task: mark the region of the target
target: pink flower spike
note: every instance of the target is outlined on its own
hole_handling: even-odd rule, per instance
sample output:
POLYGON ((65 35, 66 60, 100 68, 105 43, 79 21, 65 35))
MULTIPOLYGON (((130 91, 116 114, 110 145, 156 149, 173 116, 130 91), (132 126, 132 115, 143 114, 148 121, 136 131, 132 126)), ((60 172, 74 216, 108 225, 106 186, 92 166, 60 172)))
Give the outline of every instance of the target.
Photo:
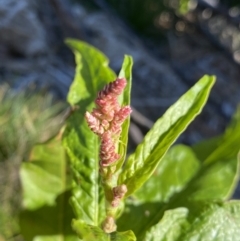
POLYGON ((130 106, 125 106, 121 108, 115 115, 114 120, 115 120, 120 124, 122 124, 129 115, 131 114, 132 110, 130 106))
POLYGON ((122 78, 117 78, 116 80, 106 85, 103 90, 98 92, 98 95, 95 101, 96 106, 91 113, 88 112, 84 115, 91 130, 99 136, 101 144, 100 147, 100 163, 101 167, 106 167, 110 165, 119 160, 121 156, 116 152, 116 147, 122 130, 121 125, 130 114, 132 110, 131 110, 130 106, 121 107, 118 101, 118 97, 123 91, 127 84, 126 79, 122 78))
POLYGON ((131 106, 124 106, 126 107, 122 107, 115 115, 113 120, 111 124, 111 130, 115 135, 119 135, 121 131, 121 126, 123 123, 125 121, 132 111, 133 110, 129 107, 131 106))
POLYGON ((98 93, 98 98, 104 98, 109 95, 112 96, 116 96, 120 95, 123 91, 127 83, 126 79, 122 78, 117 78, 115 81, 111 82, 105 86, 103 90, 98 93))
POLYGON ((113 195, 114 197, 112 203, 111 201, 111 205, 114 207, 116 207, 120 204, 120 200, 124 197, 127 192, 127 186, 124 184, 117 186, 113 188, 113 195))
POLYGON ((124 184, 117 186, 113 188, 113 191, 114 197, 119 198, 120 198, 120 199, 124 197, 124 196, 127 192, 127 186, 124 184))
POLYGON ((98 119, 88 112, 85 113, 85 118, 90 128, 95 134, 99 135, 103 133, 104 131, 103 127, 101 126, 100 125, 100 121, 98 119))

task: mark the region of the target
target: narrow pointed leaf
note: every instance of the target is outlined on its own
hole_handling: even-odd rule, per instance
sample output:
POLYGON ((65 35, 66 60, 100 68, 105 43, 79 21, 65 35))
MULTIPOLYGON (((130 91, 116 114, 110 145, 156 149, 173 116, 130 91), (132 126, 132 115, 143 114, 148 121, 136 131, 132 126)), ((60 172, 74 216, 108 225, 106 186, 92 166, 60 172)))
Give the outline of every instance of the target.
MULTIPOLYGON (((121 78, 125 78, 127 81, 127 85, 125 88, 123 95, 121 96, 122 98, 120 101, 120 102, 123 106, 130 105, 130 98, 132 82, 132 69, 133 61, 131 56, 125 55, 121 70, 120 69, 119 77, 121 78)), ((130 117, 128 117, 127 120, 125 120, 122 126, 122 132, 119 141, 119 152, 121 156, 121 160, 119 160, 116 170, 117 171, 121 168, 126 156, 128 140, 128 134, 130 122, 130 117)))
POLYGON ((127 196, 131 194, 136 190, 141 187, 146 180, 150 177, 169 148, 178 137, 201 111, 207 100, 210 91, 215 81, 215 77, 211 76, 204 76, 186 93, 173 105, 166 112, 155 124, 145 137, 142 143, 137 148, 135 152, 130 156, 122 173, 120 174, 118 182, 127 185, 128 191, 127 196))
POLYGON ((226 199, 230 198, 235 189, 239 179, 240 171, 240 163, 237 159, 237 156, 240 149, 240 116, 238 112, 234 115, 233 119, 223 135, 206 141, 203 141, 193 146, 193 149, 197 157, 199 157, 203 164, 202 170, 198 177, 192 184, 192 189, 196 191, 190 195, 189 194, 189 198, 200 199, 215 196, 216 199, 226 199), (213 180, 217 185, 209 185, 209 183, 213 183, 213 180), (196 186, 198 187, 196 190, 196 186))
POLYGON ((236 157, 237 154, 240 149, 240 106, 239 106, 236 112, 233 116, 231 121, 226 130, 224 134, 210 139, 202 141, 196 144, 192 147, 195 153, 199 159, 203 162, 211 162, 218 161, 219 159, 236 157))
POLYGON ((236 118, 233 126, 232 122, 223 135, 200 143, 194 146, 193 151, 188 147, 182 145, 178 145, 171 148, 163 159, 159 164, 155 172, 151 177, 134 195, 138 202, 127 202, 126 209, 123 215, 118 221, 119 230, 125 230, 127 221, 131 224, 130 228, 135 232, 138 238, 150 227, 160 220, 165 210, 185 206, 189 203, 197 201, 204 202, 218 200, 227 200, 231 195, 238 182, 240 173, 239 172, 240 161, 237 157, 237 153, 239 149, 239 127, 237 123, 236 118), (213 155, 214 151, 223 148, 221 155, 213 155), (210 163, 205 163, 209 156, 217 158, 210 163), (195 157, 200 157, 200 161, 195 157), (226 148, 230 149, 229 153, 226 148), (206 149, 206 154, 203 154, 206 149))

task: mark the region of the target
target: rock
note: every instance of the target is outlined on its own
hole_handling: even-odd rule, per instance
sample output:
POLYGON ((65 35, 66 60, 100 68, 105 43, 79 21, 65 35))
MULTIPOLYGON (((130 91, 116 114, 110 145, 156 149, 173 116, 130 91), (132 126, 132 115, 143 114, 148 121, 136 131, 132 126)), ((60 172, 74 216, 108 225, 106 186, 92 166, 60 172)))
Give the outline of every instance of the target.
POLYGON ((47 48, 46 34, 44 29, 41 23, 38 18, 36 13, 28 1, 29 0, 0 0, 0 44, 3 44, 12 52, 26 56, 32 56, 41 54, 47 52, 48 46, 47 48))
POLYGON ((233 114, 240 100, 240 73, 239 66, 222 51, 217 51, 210 43, 206 43, 206 40, 203 35, 196 33, 194 38, 186 35, 179 37, 172 36, 170 42, 170 49, 173 60, 173 67, 178 74, 184 78, 189 85, 193 85, 195 81, 205 74, 216 75, 217 79, 216 83, 211 93, 210 99, 212 106, 215 106, 218 110, 218 114, 227 120, 229 120, 233 114))
POLYGON ((65 100, 70 85, 73 79, 74 75, 74 68, 60 59, 52 56, 50 57, 43 56, 39 58, 25 59, 5 59, 5 61, 0 63, 0 84, 7 81, 10 86, 15 90, 19 92, 27 88, 33 89, 34 91, 38 90, 45 89, 52 93, 55 98, 65 100))
POLYGON ((84 13, 82 19, 80 16, 79 22, 80 20, 90 37, 91 35, 90 41, 91 43, 105 53, 110 59, 110 65, 117 73, 121 66, 125 54, 131 55, 134 60, 132 98, 132 105, 138 109, 142 113, 153 120, 157 119, 166 109, 170 105, 182 94, 186 91, 186 86, 165 61, 160 59, 158 60, 151 56, 141 41, 134 35, 130 31, 126 30, 125 26, 120 23, 105 13, 99 11, 87 15, 84 13))

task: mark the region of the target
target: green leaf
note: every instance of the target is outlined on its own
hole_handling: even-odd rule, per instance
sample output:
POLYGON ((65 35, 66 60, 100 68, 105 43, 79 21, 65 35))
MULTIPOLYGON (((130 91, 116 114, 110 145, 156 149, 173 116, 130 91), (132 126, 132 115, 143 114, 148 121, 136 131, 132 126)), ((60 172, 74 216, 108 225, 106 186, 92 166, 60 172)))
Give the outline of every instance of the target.
POLYGON ((142 202, 166 202, 175 194, 180 192, 196 174, 200 167, 200 163, 191 148, 183 145, 176 145, 169 150, 166 155, 159 164, 157 168, 153 174, 150 178, 134 195, 136 198, 142 202))
POLYGON ((72 224, 72 226, 74 230, 78 235, 81 240, 86 241, 98 240, 99 241, 108 241, 109 239, 109 235, 105 233, 102 229, 96 226, 86 224, 86 223, 81 220, 77 220, 73 219, 72 224))
POLYGON ((225 157, 229 159, 230 158, 236 157, 237 154, 240 148, 240 106, 239 106, 224 134, 223 135, 212 138, 211 139, 202 141, 196 144, 192 147, 194 151, 197 156, 202 162, 211 162, 211 160, 209 161, 209 159, 215 160, 216 161, 221 158, 225 157))
POLYGON ((134 234, 131 230, 127 230, 129 231, 121 232, 115 232, 110 234, 111 238, 111 241, 135 241, 137 240, 134 234))
MULTIPOLYGON (((68 153, 72 166, 73 171, 75 175, 75 186, 71 202, 78 219, 82 220, 88 224, 98 226, 103 219, 104 213, 103 192, 102 187, 99 182, 99 169, 98 165, 99 161, 99 141, 97 136, 88 127, 84 117, 86 111, 92 110, 97 93, 108 83, 114 80, 116 77, 114 73, 108 66, 108 59, 99 51, 93 47, 85 43, 75 40, 67 40, 67 44, 74 50, 77 65, 76 70, 76 74, 73 83, 70 88, 68 96, 68 100, 71 105, 77 105, 81 107, 73 113, 67 121, 67 125, 63 137, 63 143, 68 153)), ((130 103, 131 77, 132 58, 128 56, 125 56, 120 76, 127 78, 128 84, 121 101, 125 105, 130 103)), ((124 123, 123 132, 119 142, 121 155, 123 161, 126 154, 127 134, 129 123, 129 119, 124 123)))
POLYGON ((105 233, 101 228, 91 225, 89 225, 85 223, 81 220, 73 220, 72 226, 75 231, 83 241, 91 241, 95 240, 100 241, 136 241, 136 238, 134 234, 131 230, 123 232, 114 232, 110 234, 105 233))
MULTIPOLYGON (((220 200, 224 200, 228 198, 233 186, 235 186, 239 178, 239 166, 240 160, 234 159, 228 160, 221 160, 205 167, 203 163, 195 174, 193 172, 191 179, 187 182, 182 191, 181 190, 177 193, 174 185, 169 187, 173 189, 168 192, 175 195, 169 197, 169 200, 164 200, 165 202, 158 202, 163 200, 161 195, 157 194, 159 192, 164 194, 165 189, 158 189, 159 185, 161 188, 160 182, 164 187, 164 180, 161 178, 168 175, 174 179, 174 177, 169 170, 165 173, 161 173, 158 180, 155 178, 155 187, 150 185, 147 187, 152 190, 147 190, 146 195, 150 195, 150 198, 146 198, 151 202, 133 202, 127 203, 124 215, 118 220, 118 225, 120 230, 124 230, 127 222, 132 225, 127 228, 131 228, 135 233, 138 238, 140 237, 159 220, 160 220, 164 212, 169 209, 180 207, 188 207, 193 202, 202 202, 220 200)), ((143 188, 140 197, 140 201, 143 201, 144 190, 143 188)), ((135 196, 137 199, 138 195, 138 191, 135 196)), ((189 170, 186 168, 185 173, 189 170)), ((150 183, 153 180, 149 179, 150 183)), ((164 158, 168 157, 168 155, 164 158)))
POLYGON ((192 146, 192 148, 196 155, 200 161, 204 162, 207 157, 220 145, 222 138, 222 134, 221 136, 217 136, 210 139, 205 140, 198 143, 192 146))
POLYGON ((181 193, 181 197, 179 197, 178 201, 183 203, 185 199, 195 201, 225 200, 229 198, 232 194, 233 190, 234 190, 239 178, 239 163, 236 157, 229 159, 220 159, 219 161, 207 166, 203 165, 197 174, 191 181, 187 186, 185 190, 181 193))
POLYGON ((20 174, 23 191, 23 204, 25 208, 31 210, 36 209, 46 204, 49 205, 54 205, 56 196, 70 188, 67 173, 65 153, 64 149, 61 145, 61 141, 59 137, 56 137, 51 140, 43 144, 36 145, 33 149, 30 156, 30 161, 22 163, 20 174))
POLYGON ((122 215, 117 221, 118 232, 119 231, 123 231, 129 229, 133 231, 137 238, 137 240, 142 240, 138 238, 142 237, 142 233, 144 233, 152 226, 158 222, 161 217, 162 216, 157 216, 156 221, 155 219, 153 224, 152 221, 155 217, 155 215, 159 214, 160 210, 163 215, 162 208, 166 206, 164 203, 148 202, 139 202, 138 200, 134 199, 127 199, 125 205, 124 211, 122 215))
POLYGON ((193 146, 193 150, 203 163, 202 171, 199 173, 198 178, 192 185, 195 185, 191 188, 195 190, 195 194, 192 193, 189 197, 196 199, 202 198, 206 199, 208 195, 212 200, 212 197, 223 199, 227 199, 231 196, 234 191, 239 179, 240 171, 240 163, 237 159, 237 155, 240 149, 240 116, 238 111, 234 116, 233 119, 223 135, 211 139, 206 141, 203 141, 193 146), (217 184, 209 186, 209 183, 214 181, 217 184), (198 189, 195 189, 197 185, 198 189))
MULTIPOLYGON (((71 39, 67 39, 66 43, 73 51, 75 55, 76 67, 75 77, 69 91, 67 99, 71 105, 77 105, 80 101, 87 100, 88 104, 93 102, 96 97, 98 91, 102 89, 104 85, 116 79, 116 75, 108 66, 109 61, 105 55, 101 52, 92 46, 84 42, 77 40, 71 39)), ((86 108, 86 103, 81 103, 81 108, 86 108)))
POLYGON ((99 160, 98 159, 99 141, 96 135, 93 134, 88 127, 84 118, 84 114, 82 110, 76 112, 68 119, 66 128, 63 137, 63 144, 66 149, 71 163, 74 176, 74 182, 73 195, 71 199, 71 203, 73 207, 75 213, 77 217, 83 220, 92 225, 98 225, 102 221, 104 213, 103 192, 99 182, 98 164, 99 160))
POLYGON ((130 227, 137 236, 144 230, 146 230, 148 226, 157 214, 159 219, 162 213, 166 210, 168 201, 175 195, 181 192, 185 188, 188 183, 196 174, 200 167, 200 163, 191 148, 183 145, 176 145, 171 148, 164 157, 151 177, 138 191, 133 194, 134 201, 128 200, 125 207, 125 211, 118 221, 119 230, 124 230, 130 227))
POLYGON ((177 138, 200 112, 205 104, 211 89, 215 81, 215 77, 211 76, 205 76, 200 80, 172 106, 167 111, 154 125, 152 129, 148 132, 143 141, 137 148, 135 152, 130 156, 122 173, 120 174, 118 182, 120 184, 124 183, 128 189, 127 196, 131 194, 142 186, 145 181, 151 176, 159 163, 167 151, 177 138))
POLYGON ((71 199, 71 203, 78 219, 80 219, 91 225, 98 226, 101 222, 103 220, 104 214, 103 191, 99 181, 99 169, 98 165, 99 161, 99 141, 97 136, 91 131, 86 122, 84 117, 86 110, 91 110, 94 106, 94 101, 99 90, 103 89, 103 86, 115 79, 115 75, 112 70, 108 67, 108 59, 99 51, 93 47, 83 42, 75 40, 67 40, 68 46, 72 48, 74 52, 77 64, 75 77, 68 94, 68 100, 71 105, 79 105, 79 108, 68 118, 63 137, 63 144, 67 151, 71 163, 75 178, 75 187, 73 191, 73 196, 71 199))
MULTIPOLYGON (((122 96, 119 96, 123 98, 120 101, 119 99, 120 102, 123 106, 130 105, 130 98, 132 82, 132 69, 133 61, 131 56, 125 55, 121 70, 118 77, 121 78, 125 78, 127 81, 127 85, 122 96)), ((123 163, 125 160, 127 150, 128 138, 128 134, 130 122, 130 117, 126 119, 122 126, 122 132, 119 141, 119 152, 121 156, 121 160, 118 162, 116 170, 117 171, 121 168, 123 163)))
POLYGON ((195 217, 191 217, 191 225, 187 233, 182 235, 182 240, 190 241, 191 240, 211 240, 222 241, 229 240, 235 241, 240 240, 240 217, 239 213, 240 209, 240 202, 236 201, 234 201, 224 204, 211 204, 209 208, 204 210, 200 216, 195 217))
POLYGON ((187 208, 177 208, 179 209, 169 210, 165 212, 163 217, 160 221, 160 222, 155 225, 148 230, 144 238, 145 241, 162 241, 162 240, 166 241, 170 241, 179 240, 180 235, 184 232, 189 225, 187 219, 189 211, 187 208))
POLYGON ((120 103, 123 105, 130 105, 131 90, 132 84, 132 72, 133 60, 131 56, 125 55, 124 58, 122 66, 120 72, 118 76, 120 78, 125 78, 127 81, 127 86, 125 88, 124 93, 122 97, 122 99, 120 99, 120 103))
MULTIPOLYGON (((160 220, 165 210, 180 207, 188 207, 189 203, 198 201, 202 202, 228 199, 231 195, 239 180, 239 172, 240 158, 237 160, 236 150, 238 150, 238 145, 231 140, 231 133, 227 131, 229 138, 218 137, 224 139, 223 146, 229 147, 232 151, 233 156, 226 155, 219 156, 217 161, 205 165, 204 160, 199 161, 189 147, 179 145, 172 147, 160 163, 155 172, 147 182, 135 193, 134 197, 136 200, 127 202, 124 213, 118 221, 119 230, 123 230, 127 228, 131 228, 138 238, 147 230, 160 220), (129 222, 132 226, 128 226, 129 222)), ((239 135, 237 124, 232 130, 232 134, 239 135)))
POLYGON ((218 144, 219 144, 216 149, 214 149, 204 161, 204 165, 208 165, 219 160, 220 158, 223 159, 228 159, 235 158, 237 154, 240 149, 240 122, 239 120, 239 125, 232 129, 227 130, 225 134, 218 144))
POLYGON ((235 241, 240 240, 240 201, 233 201, 225 203, 202 205, 197 205, 194 207, 198 210, 189 210, 185 208, 181 208, 167 211, 160 222, 150 229, 142 240, 149 241, 177 241, 181 240, 188 241, 195 241, 199 240, 208 241, 212 240, 217 241, 235 241))
POLYGON ((33 210, 26 210, 21 212, 19 221, 20 221, 21 234, 24 236, 24 240, 27 241, 79 241, 79 239, 73 231, 71 227, 71 221, 74 215, 71 208, 69 204, 69 200, 71 192, 67 191, 59 195, 55 200, 55 204, 51 206, 47 205, 44 205, 37 209, 33 210))
POLYGON ((69 204, 70 187, 71 188, 69 176, 67 172, 67 163, 65 155, 65 151, 61 144, 60 136, 56 136, 55 138, 43 144, 36 145, 32 150, 29 161, 22 164, 20 173, 23 192, 23 202, 25 209, 20 215, 20 225, 21 231, 26 241, 30 241, 34 240, 43 241, 53 240, 60 241, 64 240, 69 241, 77 241, 78 239, 76 235, 72 231, 70 223, 73 217, 73 213, 69 204))

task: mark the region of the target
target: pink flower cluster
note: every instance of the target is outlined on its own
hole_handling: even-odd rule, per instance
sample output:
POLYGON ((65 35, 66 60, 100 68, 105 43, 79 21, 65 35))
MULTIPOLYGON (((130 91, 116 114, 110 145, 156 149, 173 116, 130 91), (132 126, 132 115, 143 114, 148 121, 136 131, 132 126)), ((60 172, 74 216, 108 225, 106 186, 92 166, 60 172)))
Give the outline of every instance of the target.
POLYGON ((132 110, 131 110, 130 106, 121 107, 118 102, 118 97, 123 91, 127 83, 124 78, 117 78, 116 80, 106 85, 103 90, 99 92, 97 97, 95 101, 96 107, 91 113, 86 112, 85 117, 88 124, 91 130, 100 137, 101 144, 100 149, 100 166, 109 166, 120 158, 120 155, 115 151, 116 147, 116 143, 118 139, 121 132, 121 127, 123 123, 130 114, 132 110))
POLYGON ((111 204, 113 207, 117 207, 119 205, 120 201, 124 196, 127 192, 127 186, 124 184, 117 186, 113 188, 113 196, 114 196, 113 200, 111 204))

